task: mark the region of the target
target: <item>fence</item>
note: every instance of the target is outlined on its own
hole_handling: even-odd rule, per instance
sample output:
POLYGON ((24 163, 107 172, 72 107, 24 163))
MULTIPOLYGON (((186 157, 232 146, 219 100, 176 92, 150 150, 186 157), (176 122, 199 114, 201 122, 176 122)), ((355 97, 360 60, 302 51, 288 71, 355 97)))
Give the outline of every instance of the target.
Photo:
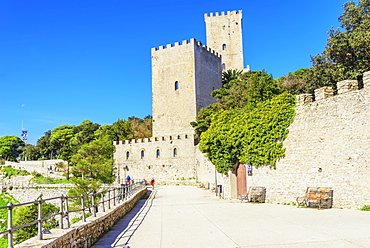
POLYGON ((10 202, 7 206, 0 207, 0 209, 8 209, 8 230, 0 232, 0 234, 7 234, 8 238, 8 248, 13 248, 13 235, 16 230, 32 225, 37 224, 38 228, 38 234, 37 236, 39 240, 43 240, 43 233, 48 231, 43 228, 43 222, 54 217, 59 216, 59 228, 63 229, 65 222, 68 229, 70 226, 70 213, 82 212, 82 220, 86 223, 86 211, 92 212, 93 216, 95 217, 100 208, 102 212, 105 212, 106 208, 111 209, 111 205, 115 206, 117 203, 119 204, 127 199, 138 191, 147 186, 144 180, 137 181, 137 182, 119 187, 113 188, 92 194, 72 197, 62 195, 62 196, 45 199, 38 199, 40 200, 12 205, 10 202), (18 207, 32 204, 38 204, 38 216, 36 220, 20 226, 13 227, 13 210, 18 207), (46 217, 42 216, 42 202, 53 201, 60 199, 59 210, 58 212, 46 217), (70 210, 69 205, 69 200, 80 200, 81 204, 81 208, 76 210, 70 210))

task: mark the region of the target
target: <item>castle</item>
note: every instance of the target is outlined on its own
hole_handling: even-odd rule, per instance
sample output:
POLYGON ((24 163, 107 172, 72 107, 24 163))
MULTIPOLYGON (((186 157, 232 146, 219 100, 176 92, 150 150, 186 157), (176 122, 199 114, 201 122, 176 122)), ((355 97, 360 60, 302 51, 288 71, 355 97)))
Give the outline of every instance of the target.
POLYGON ((154 178, 159 182, 168 183, 172 180, 181 179, 199 179, 200 174, 199 170, 200 162, 207 159, 197 150, 194 129, 190 124, 195 119, 200 109, 217 102, 211 95, 212 91, 221 87, 222 70, 233 69, 244 69, 242 42, 242 11, 230 11, 226 12, 205 14, 207 47, 195 39, 186 40, 165 46, 167 47, 152 48, 151 52, 152 62, 152 95, 153 137, 137 140, 116 141, 115 163, 118 170, 117 176, 119 181, 128 174, 135 178, 154 178))
POLYGON ((276 170, 266 166, 248 168, 248 175, 244 164, 239 164, 234 172, 230 171, 228 176, 217 173, 214 166, 198 149, 193 129, 190 124, 195 118, 199 110, 216 101, 210 95, 213 90, 221 87, 221 72, 226 69, 243 69, 242 36, 242 11, 233 11, 225 13, 205 14, 207 47, 194 39, 152 49, 152 71, 153 137, 137 140, 115 141, 115 151, 114 156, 118 182, 122 183, 128 174, 134 178, 155 178, 157 182, 167 183, 198 182, 209 188, 222 187, 222 196, 226 198, 235 198, 250 186, 264 186, 266 190, 266 201, 271 203, 292 204, 296 198, 304 193, 307 187, 331 187, 334 191, 333 207, 358 209, 365 205, 370 205, 370 139, 370 72, 364 72, 363 83, 364 88, 359 89, 357 80, 347 80, 337 83, 338 95, 333 95, 333 90, 328 87, 315 90, 315 97, 306 94, 297 96, 296 116, 289 128, 288 138, 283 142, 287 154, 276 163, 276 170))

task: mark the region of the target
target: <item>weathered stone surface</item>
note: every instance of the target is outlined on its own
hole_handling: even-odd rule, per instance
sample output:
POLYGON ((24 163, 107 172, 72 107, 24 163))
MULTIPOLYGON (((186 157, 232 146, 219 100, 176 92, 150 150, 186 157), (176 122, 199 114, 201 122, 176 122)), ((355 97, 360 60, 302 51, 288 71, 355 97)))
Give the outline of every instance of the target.
POLYGON ((350 91, 354 90, 358 90, 358 81, 356 80, 345 80, 337 83, 337 88, 338 94, 342 94, 347 92, 350 91))
POLYGON ((313 100, 313 98, 312 94, 301 94, 296 96, 296 102, 297 106, 304 105, 312 102, 313 100))
POLYGON ((358 209, 365 205, 370 205, 370 186, 369 182, 370 172, 370 87, 352 91, 303 106, 296 108, 296 115, 294 121, 290 126, 288 138, 283 142, 286 149, 286 156, 278 162, 275 170, 266 167, 254 168, 253 175, 247 178, 247 186, 265 186, 267 190, 267 200, 272 203, 288 203, 295 202, 296 197, 303 195, 307 187, 332 187, 334 191, 334 197, 333 206, 340 208, 351 208, 358 209))
POLYGON ((317 101, 325 99, 333 96, 334 92, 332 88, 333 87, 325 86, 324 87, 317 89, 314 91, 315 96, 315 100, 317 101))

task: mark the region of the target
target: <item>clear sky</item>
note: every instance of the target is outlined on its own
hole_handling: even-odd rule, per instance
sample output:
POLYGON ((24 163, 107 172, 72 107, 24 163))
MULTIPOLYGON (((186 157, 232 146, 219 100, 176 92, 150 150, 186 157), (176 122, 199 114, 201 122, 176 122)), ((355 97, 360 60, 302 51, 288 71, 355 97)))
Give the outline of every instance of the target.
POLYGON ((244 62, 254 70, 265 70, 276 78, 303 67, 311 67, 310 55, 316 55, 324 49, 329 28, 339 26, 338 20, 345 0, 276 1, 242 0, 230 1, 159 0, 155 1, 99 0, 80 1, 72 0, 0 0, 0 137, 7 135, 20 136, 23 122, 23 128, 29 131, 28 143, 34 144, 47 131, 62 125, 79 125, 82 121, 87 120, 103 125, 133 116, 143 118, 151 113, 151 48, 192 38, 199 40, 205 45, 205 32, 204 13, 238 10, 243 10, 243 26, 244 62))

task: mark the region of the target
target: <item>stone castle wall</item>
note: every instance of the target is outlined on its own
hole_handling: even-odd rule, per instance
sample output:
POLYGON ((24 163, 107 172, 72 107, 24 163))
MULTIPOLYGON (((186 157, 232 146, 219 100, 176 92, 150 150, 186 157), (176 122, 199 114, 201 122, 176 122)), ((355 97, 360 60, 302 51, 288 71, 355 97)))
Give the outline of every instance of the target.
POLYGON ((170 136, 172 135, 133 140, 120 141, 114 143, 116 150, 114 154, 115 163, 117 170, 117 180, 122 184, 127 175, 134 179, 144 179, 149 180, 153 177, 157 183, 168 183, 172 180, 179 180, 177 179, 187 180, 195 178, 195 151, 194 140, 195 138, 193 134, 183 134, 170 136))
POLYGON ((197 113, 201 107, 205 107, 217 101, 210 95, 213 90, 221 87, 221 56, 216 52, 200 43, 194 39, 190 39, 190 41, 184 40, 181 45, 178 41, 174 45, 170 44, 165 47, 152 48, 152 91, 153 137, 164 135, 187 133, 192 133, 194 132, 190 122, 195 120, 197 113))
POLYGON ((307 95, 297 97, 298 102, 294 122, 290 125, 288 137, 283 143, 286 150, 286 156, 278 162, 275 170, 267 167, 253 168, 253 176, 247 176, 247 186, 265 186, 267 190, 267 201, 274 203, 288 203, 295 202, 297 196, 303 196, 307 187, 332 187, 334 191, 334 207, 345 208, 360 208, 365 205, 370 205, 370 186, 369 182, 370 176, 370 72, 364 74, 364 88, 357 91, 357 81, 349 80, 338 83, 338 95, 333 96, 331 89, 326 87, 315 91, 315 101, 307 95))

